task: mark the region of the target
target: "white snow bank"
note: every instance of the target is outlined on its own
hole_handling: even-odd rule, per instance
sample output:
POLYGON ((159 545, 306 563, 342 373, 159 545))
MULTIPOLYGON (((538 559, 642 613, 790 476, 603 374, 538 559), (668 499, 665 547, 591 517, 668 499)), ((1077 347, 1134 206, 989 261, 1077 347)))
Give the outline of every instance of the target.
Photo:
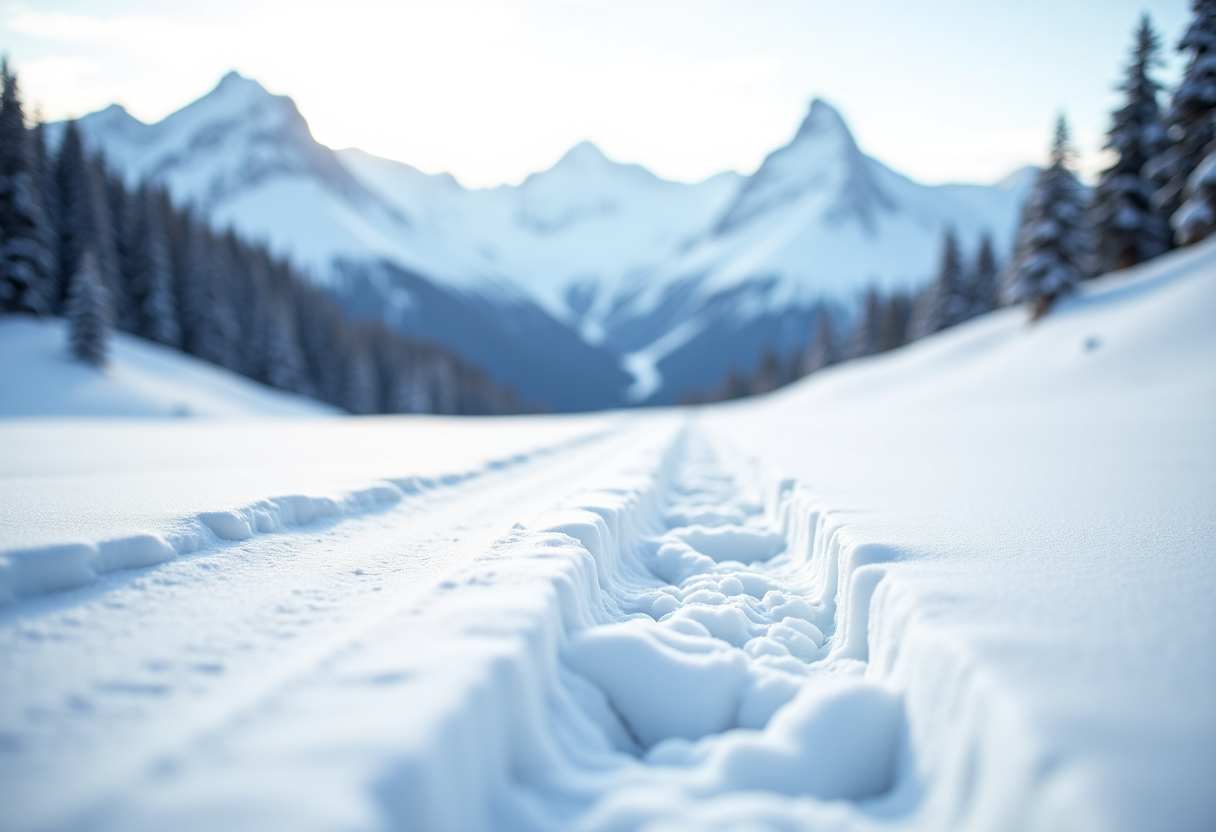
POLYGON ((39 319, 22 315, 0 316, 0 388, 7 392, 0 398, 0 418, 55 416, 223 416, 312 416, 337 414, 340 410, 310 399, 269 388, 183 353, 122 333, 115 333, 110 345, 110 360, 106 369, 97 369, 74 360, 68 355, 66 325, 61 319, 39 319))
POLYGON ((481 476, 508 472, 512 468, 605 436, 612 426, 606 417, 572 418, 559 425, 527 419, 505 420, 499 438, 477 435, 473 421, 425 417, 387 417, 345 422, 323 433, 327 447, 318 447, 316 426, 308 422, 212 423, 193 427, 180 423, 117 422, 103 425, 68 421, 47 423, 12 421, 0 428, 0 604, 84 585, 109 571, 153 565, 223 544, 384 510, 409 497, 459 485, 481 476), (311 487, 312 492, 263 497, 286 486, 311 487), (442 446, 458 437, 466 438, 463 454, 455 454, 442 446), (417 474, 388 475, 394 465, 417 474), (98 472, 124 470, 123 476, 100 476, 98 472), (311 445, 310 457, 300 458, 300 448, 311 445))

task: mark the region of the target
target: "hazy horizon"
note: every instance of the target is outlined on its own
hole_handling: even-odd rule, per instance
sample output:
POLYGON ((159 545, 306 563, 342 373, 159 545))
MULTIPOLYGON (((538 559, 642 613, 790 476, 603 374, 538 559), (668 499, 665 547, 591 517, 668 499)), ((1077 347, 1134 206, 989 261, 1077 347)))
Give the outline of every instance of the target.
POLYGON ((603 0, 472 0, 399 4, 360 2, 332 8, 325 3, 181 3, 168 7, 146 0, 85 4, 76 0, 10 3, 0 9, 0 46, 18 69, 28 107, 51 119, 79 116, 117 102, 142 121, 154 122, 204 94, 231 68, 296 101, 318 140, 334 148, 355 147, 432 172, 449 172, 470 188, 515 182, 550 166, 579 141, 591 141, 613 160, 641 164, 663 178, 694 182, 728 169, 747 174, 793 135, 812 97, 822 97, 840 110, 865 151, 920 182, 992 182, 1044 158, 1054 117, 1062 109, 1071 119, 1083 174, 1101 168, 1101 146, 1139 13, 1147 9, 1162 36, 1166 82, 1178 73, 1174 47, 1186 22, 1186 0, 1150 4, 1078 2, 1063 8, 1040 1, 1014 9, 980 8, 950 0, 908 9, 890 0, 834 8, 819 2, 607 2, 603 0))

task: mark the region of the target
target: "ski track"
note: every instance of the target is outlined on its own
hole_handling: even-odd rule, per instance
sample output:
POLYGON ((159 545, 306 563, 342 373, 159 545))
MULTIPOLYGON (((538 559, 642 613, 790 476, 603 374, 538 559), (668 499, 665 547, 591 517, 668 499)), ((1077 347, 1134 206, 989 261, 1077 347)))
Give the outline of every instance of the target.
POLYGON ((336 522, 388 509, 410 497, 457 487, 483 476, 503 471, 604 438, 611 431, 590 433, 567 442, 518 453, 509 457, 489 461, 479 468, 429 477, 413 475, 393 478, 335 495, 298 494, 264 498, 250 504, 228 509, 202 512, 177 524, 173 531, 147 532, 96 542, 73 542, 0 552, 0 605, 90 584, 106 573, 157 565, 181 556, 214 549, 232 541, 244 541, 261 534, 280 533, 324 522, 336 522))
POLYGON ((894 552, 879 545, 846 543, 839 518, 813 507, 792 481, 774 481, 714 444, 695 424, 659 417, 634 430, 556 454, 529 476, 470 484, 382 513, 322 528, 289 529, 90 587, 20 604, 0 617, 0 652, 5 658, 0 767, 0 825, 7 829, 243 829, 598 830, 803 825, 810 817, 855 825, 909 811, 917 802, 901 697, 866 671, 868 602, 894 552))

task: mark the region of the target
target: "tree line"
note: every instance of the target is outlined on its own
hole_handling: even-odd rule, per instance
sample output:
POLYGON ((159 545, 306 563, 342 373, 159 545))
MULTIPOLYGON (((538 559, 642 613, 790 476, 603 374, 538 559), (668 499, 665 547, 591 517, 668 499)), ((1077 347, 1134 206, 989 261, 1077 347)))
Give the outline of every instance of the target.
POLYGON ((1125 76, 1119 88, 1125 98, 1113 115, 1104 148, 1115 158, 1089 190, 1077 178, 1065 117, 1056 123, 1048 165, 1039 172, 1022 214, 1009 263, 998 264, 990 238, 984 238, 970 263, 961 254, 953 231, 945 231, 935 278, 921 291, 885 293, 869 288, 853 315, 823 302, 812 309, 811 341, 783 360, 770 350, 751 374, 732 370, 716 389, 691 393, 685 400, 691 403, 737 398, 769 391, 842 361, 887 351, 1003 306, 1026 303, 1033 321, 1085 279, 1147 261, 1174 248, 1197 243, 1216 232, 1216 0, 1194 0, 1192 21, 1177 48, 1187 56, 1184 74, 1163 108, 1160 99, 1163 87, 1152 75, 1160 63, 1160 41, 1147 14, 1140 19, 1125 76))
POLYGON ((68 121, 53 153, 44 123, 27 126, 16 75, 5 60, 0 73, 0 312, 66 317, 70 350, 76 358, 98 367, 105 366, 114 328, 174 348, 272 387, 316 398, 357 414, 384 413, 491 414, 517 411, 514 396, 444 348, 401 336, 379 323, 349 320, 337 302, 264 247, 241 239, 231 230, 218 232, 190 209, 174 207, 166 190, 146 183, 132 188, 106 167, 101 157, 86 152, 78 125, 68 121))

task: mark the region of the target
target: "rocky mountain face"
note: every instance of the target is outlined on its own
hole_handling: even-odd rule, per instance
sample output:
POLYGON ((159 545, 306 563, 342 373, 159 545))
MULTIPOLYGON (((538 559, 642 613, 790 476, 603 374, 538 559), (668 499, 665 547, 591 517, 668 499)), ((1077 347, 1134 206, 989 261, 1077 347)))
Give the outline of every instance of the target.
POLYGON ((193 205, 219 228, 231 226, 288 257, 360 315, 379 318, 406 332, 445 343, 532 402, 562 411, 677 400, 685 390, 716 384, 731 367, 751 368, 766 348, 788 352, 809 337, 810 309, 823 300, 849 307, 866 287, 915 288, 931 277, 944 230, 953 229, 967 250, 991 233, 999 251, 1007 250, 1030 176, 1016 176, 999 185, 921 186, 862 153, 836 109, 816 99, 797 134, 748 177, 726 172, 696 185, 665 181, 639 166, 612 162, 590 143, 578 144, 552 168, 513 186, 467 190, 448 174, 431 174, 353 149, 335 151, 316 142, 291 99, 270 94, 254 81, 230 72, 212 92, 156 124, 143 124, 116 105, 80 119, 85 140, 131 182, 149 178, 166 186, 177 203, 193 205))

